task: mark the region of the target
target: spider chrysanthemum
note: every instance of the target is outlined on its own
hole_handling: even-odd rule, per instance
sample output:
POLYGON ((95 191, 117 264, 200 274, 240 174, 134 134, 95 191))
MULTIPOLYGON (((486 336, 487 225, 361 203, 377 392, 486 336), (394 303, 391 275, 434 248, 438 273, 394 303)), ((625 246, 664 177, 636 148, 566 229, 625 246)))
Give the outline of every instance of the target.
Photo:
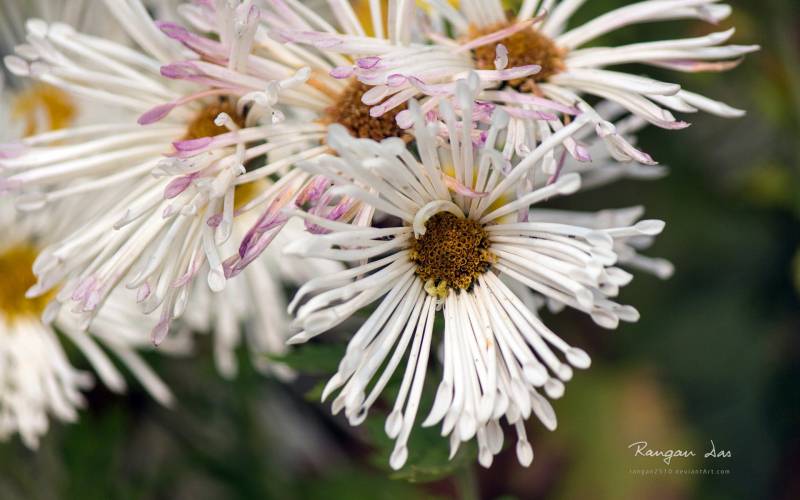
MULTIPOLYGON (((213 292, 222 292, 229 278, 243 270, 236 262, 253 262, 288 220, 280 212, 307 183, 309 176, 301 171, 286 171, 294 162, 321 153, 326 147, 289 151, 285 149, 306 143, 308 136, 298 137, 280 123, 280 114, 274 107, 278 95, 305 80, 290 67, 259 89, 251 91, 237 84, 220 88, 215 80, 200 78, 190 65, 180 63, 187 54, 178 43, 163 35, 140 0, 107 1, 108 13, 114 16, 137 46, 131 47, 79 32, 64 24, 32 20, 27 23, 28 44, 4 61, 12 72, 63 89, 91 107, 105 107, 105 112, 89 124, 32 136, 11 145, 0 145, 0 190, 15 192, 18 208, 32 211, 68 199, 91 200, 93 216, 80 218, 73 231, 46 247, 33 266, 38 279, 35 291, 43 295, 58 287, 57 301, 81 313, 87 325, 114 291, 121 287, 137 289, 137 299, 145 313, 159 312, 161 316, 151 335, 156 343, 163 341, 171 321, 185 311, 196 276, 213 292), (261 206, 268 206, 264 217, 250 216, 261 206), (247 237, 250 246, 238 245, 247 237)), ((217 42, 215 56, 230 61, 232 69, 244 71, 248 63, 245 56, 255 34, 259 11, 247 1, 235 8, 224 8, 211 22, 227 35, 217 42)), ((270 335, 269 345, 281 346, 280 336, 270 335)))
MULTIPOLYGON (((372 106, 374 117, 396 112, 401 126, 409 126, 409 115, 403 107, 412 98, 419 98, 424 112, 435 112, 438 100, 455 97, 456 82, 470 71, 476 71, 481 80, 480 107, 473 119, 488 121, 487 109, 502 108, 511 116, 513 135, 509 141, 514 151, 523 156, 578 114, 588 114, 596 126, 596 133, 606 142, 610 152, 620 161, 655 162, 645 153, 634 148, 592 104, 596 98, 610 101, 656 126, 667 129, 683 129, 688 123, 672 114, 703 111, 726 117, 740 117, 744 112, 682 88, 678 83, 660 81, 618 67, 627 64, 654 66, 682 72, 723 71, 737 66, 745 54, 757 50, 758 46, 724 45, 734 34, 733 29, 693 38, 647 41, 614 47, 590 46, 598 38, 627 26, 676 19, 698 19, 716 24, 730 15, 730 7, 715 0, 678 0, 644 1, 622 6, 574 27, 570 21, 584 2, 571 0, 551 1, 525 0, 515 11, 507 11, 501 0, 462 0, 454 6, 443 0, 406 1, 402 10, 390 13, 389 29, 401 35, 388 40, 370 35, 358 23, 341 23, 339 33, 327 27, 314 30, 288 23, 269 27, 268 31, 276 40, 300 43, 356 59, 331 70, 332 76, 356 79, 373 87, 363 101, 372 106), (422 29, 416 29, 421 17, 427 20, 422 29)), ((587 152, 567 139, 567 152, 577 159, 588 159, 587 152)), ((371 16, 373 31, 380 30, 382 14, 378 3, 369 3, 375 10, 371 16)), ((336 2, 340 10, 349 2, 336 2)))
MULTIPOLYGON (((26 447, 36 448, 49 427, 50 418, 71 422, 77 420, 79 411, 87 405, 83 393, 92 387, 96 377, 113 392, 124 392, 126 388, 125 378, 112 359, 116 359, 161 403, 167 405, 173 401, 171 392, 136 351, 149 346, 138 327, 149 324, 122 296, 115 294, 98 317, 90 333, 82 330, 78 316, 67 311, 57 311, 47 306, 54 294, 32 297, 27 293, 37 280, 30 269, 44 239, 59 228, 52 215, 18 218, 9 202, 0 204, 0 330, 0 440, 5 440, 18 433, 26 447), (81 355, 87 359, 94 373, 76 369, 66 353, 65 343, 73 344, 81 355)), ((77 206, 60 206, 59 216, 72 217, 78 216, 77 206)), ((179 344, 168 344, 164 352, 174 352, 174 346, 184 350, 179 344)))
POLYGON ((579 174, 568 174, 543 187, 517 195, 514 188, 552 149, 561 149, 562 139, 575 133, 587 123, 584 117, 569 125, 508 170, 496 146, 509 121, 500 111, 486 131, 485 148, 474 147, 472 124, 459 121, 445 108, 449 129, 460 131, 445 144, 438 144, 434 129, 426 126, 420 107, 411 101, 418 157, 399 139, 375 141, 353 138, 343 127, 332 127, 328 141, 337 154, 301 166, 314 173, 326 175, 334 182, 333 195, 356 198, 382 214, 380 226, 368 227, 331 221, 306 213, 304 218, 327 229, 327 234, 311 236, 288 245, 287 252, 303 256, 327 258, 352 264, 350 269, 315 278, 303 285, 290 305, 300 331, 291 342, 304 342, 332 328, 372 302, 378 305, 350 340, 338 370, 325 387, 323 398, 338 390, 332 411, 343 411, 353 425, 362 422, 405 357, 406 366, 399 392, 386 423, 386 433, 397 441, 389 463, 394 468, 402 468, 408 457, 407 443, 417 415, 433 345, 441 343, 443 369, 437 394, 423 426, 441 425, 454 453, 462 442, 477 438, 481 465, 489 466, 502 445, 501 417, 514 427, 518 436, 517 453, 520 463, 528 465, 534 456, 523 423, 533 413, 551 430, 557 423, 548 398, 559 398, 575 368, 588 368, 589 356, 551 331, 525 303, 531 293, 586 312, 599 324, 610 329, 639 317, 635 309, 612 301, 619 289, 630 281, 632 276, 616 266, 615 241, 639 234, 657 234, 664 225, 658 221, 643 221, 630 226, 596 230, 567 222, 542 222, 525 217, 530 206, 580 188, 579 174), (437 314, 444 316, 444 331, 433 329, 437 314))

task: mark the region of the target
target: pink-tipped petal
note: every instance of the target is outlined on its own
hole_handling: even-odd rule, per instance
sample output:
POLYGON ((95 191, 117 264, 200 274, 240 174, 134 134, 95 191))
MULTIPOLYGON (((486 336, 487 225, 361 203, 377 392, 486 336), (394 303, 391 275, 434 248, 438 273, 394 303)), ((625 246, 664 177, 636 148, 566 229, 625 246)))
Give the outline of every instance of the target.
POLYGON ((400 86, 404 84, 408 81, 407 77, 401 74, 390 74, 386 79, 386 85, 390 87, 395 87, 400 86))
POLYGON ((208 218, 206 222, 209 227, 213 227, 214 228, 218 227, 221 223, 223 218, 223 214, 219 213, 208 218))
POLYGON ((205 148, 213 142, 214 138, 210 137, 202 137, 200 138, 187 140, 177 141, 173 142, 173 145, 177 151, 182 152, 190 152, 199 150, 205 148))
POLYGON ((187 189, 192 182, 197 176, 195 173, 190 175, 184 176, 173 179, 166 187, 164 193, 164 199, 170 199, 174 198, 180 194, 187 189))
POLYGON ((195 65, 190 62, 177 62, 161 66, 160 71, 161 75, 170 79, 183 79, 198 75, 199 74, 195 65))
POLYGON ((177 23, 165 21, 156 21, 155 23, 158 28, 167 36, 176 40, 183 41, 187 39, 190 33, 187 29, 177 23))
POLYGON ((137 303, 141 303, 145 301, 149 297, 151 293, 151 288, 148 283, 144 283, 137 291, 137 303))
POLYGON ((0 194, 7 193, 13 191, 18 191, 22 187, 22 183, 20 180, 12 179, 4 179, 0 178, 0 194))
POLYGON ((158 347, 165 339, 169 331, 170 323, 168 319, 163 319, 151 330, 151 340, 154 346, 158 347))
POLYGON ((354 73, 354 68, 349 66, 340 66, 334 68, 329 72, 330 76, 336 79, 346 79, 351 77, 354 73))
POLYGON ((359 68, 366 70, 373 69, 381 61, 380 57, 374 56, 366 57, 357 60, 356 63, 359 68))
POLYGON ((7 159, 16 158, 24 154, 26 150, 26 148, 24 144, 17 142, 12 143, 0 144, 0 159, 7 159))
POLYGON ((166 117, 175 107, 175 103, 167 103, 155 107, 141 115, 137 121, 138 125, 148 125, 159 121, 166 117))

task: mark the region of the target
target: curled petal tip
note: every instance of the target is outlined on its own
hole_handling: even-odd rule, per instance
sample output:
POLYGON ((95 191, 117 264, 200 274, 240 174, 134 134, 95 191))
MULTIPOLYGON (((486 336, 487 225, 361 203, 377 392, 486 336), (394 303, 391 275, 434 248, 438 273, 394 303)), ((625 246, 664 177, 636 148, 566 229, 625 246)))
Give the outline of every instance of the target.
POLYGON ((164 118, 174 109, 175 105, 171 103, 161 105, 157 106, 146 112, 139 117, 137 121, 138 125, 148 125, 159 121, 164 118))
POLYGON ((203 137, 201 138, 172 142, 175 149, 181 152, 187 152, 199 150, 204 148, 213 142, 213 137, 203 137))
POLYGON ((161 320, 153 329, 151 332, 151 340, 154 346, 157 347, 163 342, 167 335, 169 330, 169 320, 161 320))

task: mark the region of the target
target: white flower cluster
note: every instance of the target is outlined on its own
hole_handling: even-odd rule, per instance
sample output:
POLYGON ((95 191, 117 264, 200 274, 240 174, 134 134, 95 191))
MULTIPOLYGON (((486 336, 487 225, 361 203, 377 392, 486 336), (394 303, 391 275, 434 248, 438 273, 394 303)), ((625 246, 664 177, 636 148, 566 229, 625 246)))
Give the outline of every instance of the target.
MULTIPOLYGON (((166 20, 154 21, 142 0, 105 0, 105 6, 126 33, 122 40, 83 31, 58 20, 28 19, 24 39, 4 61, 10 73, 32 83, 14 99, 29 98, 8 120, 31 124, 23 137, 0 146, 0 192, 54 228, 31 266, 36 279, 25 296, 42 305, 46 322, 68 313, 73 321, 64 333, 76 341, 106 383, 113 386, 107 362, 77 332, 88 328, 121 357, 158 398, 166 399, 165 390, 124 345, 142 325, 127 306, 152 319, 151 340, 158 346, 176 324, 213 332, 217 366, 226 377, 236 374, 235 351, 245 339, 255 366, 287 377, 292 373, 266 358, 296 344, 350 324, 360 310, 369 310, 323 394, 354 426, 363 421, 403 363, 385 432, 397 442, 389 464, 403 467, 429 373, 441 380, 423 426, 440 425, 454 455, 461 443, 477 439, 480 464, 488 467, 503 445, 502 420, 515 429, 519 462, 528 466, 534 457, 524 424, 533 413, 551 431, 557 422, 549 400, 561 397, 574 371, 588 369, 591 357, 545 326, 536 306, 582 310, 603 329, 639 320, 637 309, 619 301, 620 290, 641 270, 665 279, 674 271, 670 262, 640 254, 665 227, 661 220, 641 220, 642 207, 576 212, 546 208, 549 200, 625 178, 658 179, 667 171, 636 145, 635 134, 646 125, 679 130, 689 123, 673 115, 706 112, 725 117, 740 117, 743 112, 665 81, 623 71, 621 65, 653 66, 682 72, 721 71, 735 67, 755 46, 727 45, 733 29, 698 37, 603 47, 590 43, 625 26, 678 19, 719 23, 731 10, 716 0, 646 0, 624 6, 576 26, 572 19, 585 0, 526 0, 511 14, 500 0, 327 0, 329 9, 312 8, 300 0, 205 0, 159 9, 166 20), (64 124, 74 102, 93 113, 72 127, 64 124), (283 287, 286 282, 300 287, 286 309, 283 287), (108 317, 129 327, 105 333, 108 317)), ((57 343, 35 314, 21 321, 7 308, 13 329, 0 340, 0 419, 0 433, 16 429, 32 444, 46 412, 71 419, 87 378, 65 364, 57 343), (19 352, 36 348, 49 352, 26 365, 19 352), (22 369, 39 374, 21 384, 22 369)))

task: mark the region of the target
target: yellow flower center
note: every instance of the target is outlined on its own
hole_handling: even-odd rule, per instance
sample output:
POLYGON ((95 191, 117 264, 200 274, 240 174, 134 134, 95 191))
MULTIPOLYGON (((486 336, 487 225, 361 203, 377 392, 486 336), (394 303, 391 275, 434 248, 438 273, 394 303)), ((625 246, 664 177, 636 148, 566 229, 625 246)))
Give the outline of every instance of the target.
POLYGON ((77 109, 71 97, 65 92, 48 84, 36 83, 15 97, 11 106, 11 119, 23 121, 25 125, 23 133, 27 137, 40 133, 65 128, 71 125, 77 115, 77 109))
POLYGON ((183 139, 188 140, 196 139, 206 137, 212 137, 229 132, 227 128, 223 126, 218 126, 215 122, 218 115, 223 112, 229 115, 238 126, 244 127, 245 123, 244 117, 238 114, 234 103, 226 99, 222 99, 218 101, 207 105, 201 110, 197 114, 192 121, 188 125, 186 134, 183 139))
MULTIPOLYGON (((529 28, 516 33, 495 43, 491 43, 474 49, 477 68, 482 69, 495 69, 496 47, 500 44, 504 45, 508 51, 508 68, 530 65, 540 65, 541 69, 539 73, 527 77, 509 81, 508 85, 518 90, 531 92, 536 90, 536 83, 544 81, 565 69, 564 61, 565 51, 557 46, 553 40, 533 28, 529 28)), ((470 35, 471 40, 487 35, 508 27, 508 24, 480 29, 473 29, 470 35)))
POLYGON ((0 276, 2 280, 0 284, 0 313, 5 319, 7 323, 11 324, 21 317, 31 317, 38 318, 52 297, 52 293, 32 299, 25 298, 26 291, 35 284, 36 279, 31 269, 37 254, 36 250, 32 245, 20 244, 6 248, 0 252, 0 276))
POLYGON ((238 210, 254 199, 269 187, 269 183, 264 180, 258 180, 238 185, 235 188, 235 195, 234 210, 238 210))
POLYGON ((471 287, 477 277, 486 272, 496 260, 495 256, 491 253, 489 237, 481 224, 473 220, 459 217, 448 212, 439 212, 427 221, 425 234, 418 238, 411 238, 410 258, 416 265, 416 273, 426 284, 426 289, 431 295, 442 296, 446 295, 447 289, 458 289, 465 290, 471 287))
MULTIPOLYGON (((370 0, 354 0, 353 6, 356 16, 364 29, 367 36, 375 36, 372 19, 372 12, 370 0)), ((388 13, 388 0, 381 0, 381 7, 382 21, 384 33, 387 33, 388 13)), ((416 0, 416 5, 426 11, 430 11, 430 7, 427 2, 420 0, 416 0)), ((449 4, 456 7, 458 6, 458 0, 448 0, 449 4)))

